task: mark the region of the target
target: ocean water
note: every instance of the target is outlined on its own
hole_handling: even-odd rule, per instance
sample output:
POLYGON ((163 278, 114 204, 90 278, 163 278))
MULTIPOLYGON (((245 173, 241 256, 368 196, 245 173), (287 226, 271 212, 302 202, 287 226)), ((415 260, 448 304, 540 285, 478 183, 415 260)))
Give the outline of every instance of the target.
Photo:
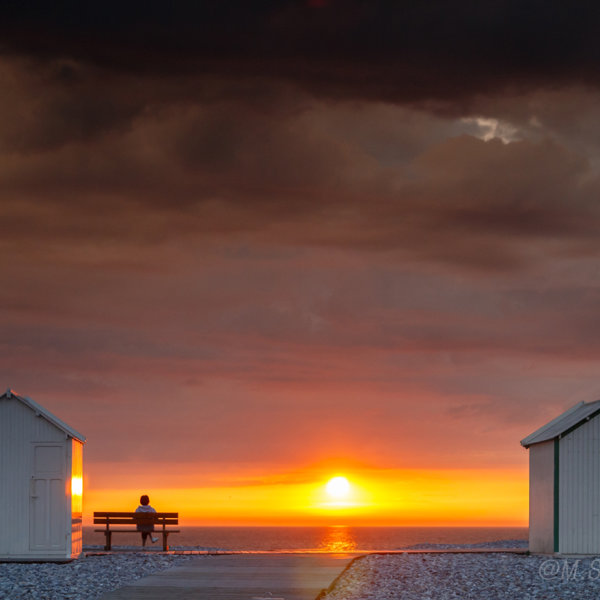
MULTIPOLYGON (((170 535, 169 540, 171 549, 250 551, 335 552, 396 550, 420 544, 474 544, 507 540, 527 540, 529 530, 524 527, 347 527, 343 526, 325 527, 180 527, 181 533, 170 535)), ((136 534, 120 534, 113 536, 113 547, 140 546, 140 536, 136 534)), ((93 527, 84 527, 84 546, 98 546, 104 545, 103 533, 95 533, 93 527)))

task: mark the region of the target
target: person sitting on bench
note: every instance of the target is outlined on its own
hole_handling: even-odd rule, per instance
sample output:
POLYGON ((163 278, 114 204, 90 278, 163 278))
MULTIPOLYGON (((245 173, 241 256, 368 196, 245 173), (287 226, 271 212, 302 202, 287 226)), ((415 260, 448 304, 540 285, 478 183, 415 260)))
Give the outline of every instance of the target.
MULTIPOLYGON (((137 524, 136 529, 141 532, 142 546, 145 546, 147 538, 150 537, 153 544, 158 541, 158 537, 154 537, 151 535, 154 530, 154 525, 152 524, 140 523, 142 524, 137 524)), ((136 509, 136 513, 140 512, 149 513, 156 513, 156 510, 150 506, 149 501, 148 495, 142 495, 140 498, 140 506, 136 509)))

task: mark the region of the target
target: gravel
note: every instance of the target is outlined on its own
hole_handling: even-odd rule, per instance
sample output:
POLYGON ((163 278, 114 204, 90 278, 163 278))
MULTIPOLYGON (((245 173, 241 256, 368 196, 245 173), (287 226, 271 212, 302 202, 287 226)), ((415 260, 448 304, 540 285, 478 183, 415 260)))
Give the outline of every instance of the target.
MULTIPOLYGON (((366 555, 355 560, 341 576, 323 600, 576 600, 597 600, 600 596, 600 558, 551 557, 504 553, 401 553, 366 555)), ((106 593, 152 573, 183 564, 192 558, 188 556, 132 552, 89 556, 69 563, 0 563, 0 600, 96 600, 106 593)), ((420 544, 412 549, 511 548, 526 548, 526 542, 518 540, 480 544, 450 545, 420 544)))
MULTIPOLYGON (((563 600, 597 600, 600 596, 600 558, 550 557, 503 553, 465 554, 406 554, 370 555, 356 559, 337 581, 332 591, 325 595, 323 600, 563 600)), ((493 543, 482 546, 492 547, 493 543)))
POLYGON ((124 553, 93 556, 89 556, 67 563, 0 563, 0 599, 15 600, 94 600, 101 597, 104 593, 114 590, 149 574, 180 565, 188 561, 190 557, 159 554, 124 553))

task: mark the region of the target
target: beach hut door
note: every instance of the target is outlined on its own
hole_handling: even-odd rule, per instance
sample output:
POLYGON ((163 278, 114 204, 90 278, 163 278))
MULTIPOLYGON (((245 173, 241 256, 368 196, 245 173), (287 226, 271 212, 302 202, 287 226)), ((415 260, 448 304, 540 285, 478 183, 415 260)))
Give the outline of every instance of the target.
POLYGON ((66 548, 65 525, 65 446, 61 444, 33 444, 33 468, 30 483, 30 550, 61 550, 66 548))

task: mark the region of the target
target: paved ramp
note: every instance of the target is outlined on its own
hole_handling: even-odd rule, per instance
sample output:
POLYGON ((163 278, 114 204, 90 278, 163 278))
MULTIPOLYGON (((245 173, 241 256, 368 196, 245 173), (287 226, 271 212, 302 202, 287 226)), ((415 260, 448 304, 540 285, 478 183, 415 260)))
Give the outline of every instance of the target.
POLYGON ((141 579, 131 584, 102 596, 101 600, 249 600, 257 599, 274 600, 314 600, 321 591, 329 586, 351 560, 354 555, 339 555, 317 554, 308 555, 282 554, 263 554, 241 555, 196 556, 186 565, 172 568, 141 579))

